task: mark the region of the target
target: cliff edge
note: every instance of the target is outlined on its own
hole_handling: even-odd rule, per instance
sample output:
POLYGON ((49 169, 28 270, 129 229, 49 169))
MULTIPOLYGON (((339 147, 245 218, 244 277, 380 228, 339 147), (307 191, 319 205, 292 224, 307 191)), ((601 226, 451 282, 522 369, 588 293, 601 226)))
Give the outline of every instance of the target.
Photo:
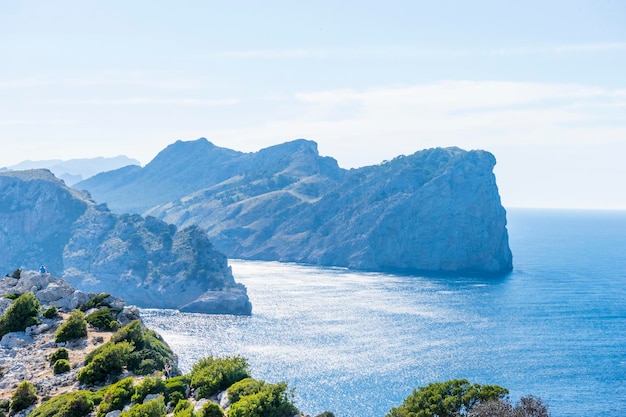
POLYGON ((68 187, 47 170, 0 172, 0 244, 4 248, 0 263, 0 270, 11 271, 18 267, 25 269, 39 269, 40 265, 45 265, 49 271, 60 275, 82 291, 105 292, 122 297, 129 303, 142 307, 165 308, 178 308, 194 312, 237 314, 251 314, 251 306, 244 286, 235 282, 225 256, 213 247, 205 232, 196 227, 178 228, 155 218, 136 215, 118 215, 111 213, 105 205, 98 205, 88 195, 68 187))

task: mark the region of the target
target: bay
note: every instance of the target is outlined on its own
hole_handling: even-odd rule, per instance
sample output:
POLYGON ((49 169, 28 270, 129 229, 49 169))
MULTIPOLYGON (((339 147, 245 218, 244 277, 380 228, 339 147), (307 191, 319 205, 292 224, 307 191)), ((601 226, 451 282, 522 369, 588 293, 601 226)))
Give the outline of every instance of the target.
POLYGON ((231 260, 235 278, 246 285, 253 305, 252 317, 192 314, 168 310, 144 309, 141 314, 147 325, 160 332, 178 354, 181 368, 187 372, 195 361, 209 355, 241 355, 248 358, 253 376, 270 382, 287 381, 295 390, 297 407, 312 416, 329 409, 339 416, 383 416, 416 388, 430 382, 462 377, 483 384, 496 384, 509 388, 512 401, 530 393, 546 400, 554 417, 579 416, 622 416, 626 400, 626 212, 512 209, 508 210, 510 243, 514 256, 514 271, 503 277, 429 277, 360 272, 283 263, 231 260))

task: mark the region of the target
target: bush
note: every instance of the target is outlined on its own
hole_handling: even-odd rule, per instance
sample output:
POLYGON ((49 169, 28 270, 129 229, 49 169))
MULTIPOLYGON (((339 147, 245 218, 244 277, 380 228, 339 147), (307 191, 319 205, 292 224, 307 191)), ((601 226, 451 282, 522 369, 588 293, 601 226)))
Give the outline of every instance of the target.
POLYGON ((93 394, 88 391, 75 391, 58 395, 44 402, 29 415, 29 417, 81 417, 89 415, 94 410, 93 394))
POLYGON ((118 325, 114 315, 118 310, 111 308, 102 308, 88 315, 86 318, 87 323, 98 329, 107 331, 116 329, 118 325))
POLYGON ((134 381, 133 378, 126 378, 104 389, 103 397, 96 414, 97 417, 103 417, 109 412, 115 410, 122 410, 125 404, 130 402, 134 390, 133 385, 134 381))
POLYGON ((2 399, 1 401, 0 399, 0 417, 7 417, 10 409, 10 401, 6 399, 2 399))
POLYGON ((64 359, 59 359, 54 363, 53 368, 53 372, 55 375, 65 373, 70 371, 71 367, 70 368, 70 363, 68 360, 64 359))
POLYGON ((23 382, 19 384, 16 390, 13 394, 11 398, 10 409, 12 413, 27 409, 31 406, 36 403, 37 399, 37 392, 35 386, 31 383, 27 381, 23 381, 23 382))
POLYGON ((13 271, 15 272, 12 273, 12 277, 16 279, 20 279, 21 278, 21 274, 22 270, 19 268, 13 271))
POLYGON ((211 356, 197 362, 193 367, 191 373, 191 386, 195 391, 196 398, 207 398, 221 390, 223 390, 235 383, 245 378, 250 377, 247 360, 239 356, 222 358, 214 358, 211 356))
POLYGON ((241 397, 258 393, 261 389, 265 383, 263 380, 258 380, 251 378, 246 378, 230 386, 227 390, 229 399, 231 404, 237 402, 241 397))
POLYGON ((220 406, 214 402, 210 401, 203 406, 202 410, 198 413, 200 415, 197 417, 224 417, 224 413, 220 406))
POLYGON ((142 404, 138 404, 133 406, 127 411, 121 413, 119 417, 162 417, 166 415, 164 401, 162 396, 142 404))
POLYGON ((166 389, 165 382, 161 378, 155 377, 147 377, 139 384, 135 388, 134 394, 131 399, 133 403, 142 403, 145 397, 150 394, 164 394, 166 389))
POLYGON ((6 295, 3 298, 14 301, 15 300, 22 294, 20 293, 10 293, 6 295))
POLYGON ((293 402, 293 392, 287 392, 287 384, 283 382, 276 384, 264 384, 258 392, 250 395, 242 396, 237 402, 232 403, 228 412, 228 417, 255 417, 260 416, 283 417, 290 417, 299 413, 293 402))
POLYGON ((440 417, 464 415, 478 405, 482 403, 505 398, 508 393, 508 389, 493 385, 487 385, 471 384, 464 379, 432 383, 427 386, 419 388, 406 398, 401 406, 393 409, 388 413, 386 417, 411 417, 416 416, 425 417, 436 416, 440 417))
POLYGON ((124 367, 137 374, 144 375, 163 370, 174 362, 174 355, 172 351, 165 343, 161 337, 153 331, 143 329, 138 320, 130 323, 120 329, 112 335, 111 340, 88 354, 85 359, 86 367, 78 373, 79 382, 92 383, 104 381, 109 374, 120 373, 124 367))
POLYGON ((70 316, 59 328, 55 334, 55 342, 59 343, 82 338, 87 336, 87 325, 84 313, 79 310, 74 310, 70 316))
POLYGON ((55 306, 51 306, 43 312, 43 316, 48 319, 51 319, 59 317, 59 314, 57 309, 55 306))
POLYGON ((314 417, 335 417, 334 413, 333 413, 329 411, 326 411, 322 413, 314 417))
POLYGON ((184 395, 177 391, 169 395, 169 396, 166 400, 168 405, 172 407, 175 407, 180 401, 185 399, 184 395))
POLYGON ((32 292, 23 294, 16 298, 12 304, 0 318, 0 338, 7 333, 12 332, 24 331, 28 327, 39 324, 38 316, 40 305, 39 301, 35 297, 32 292))
POLYGON ((156 371, 163 371, 167 367, 172 365, 174 361, 174 353, 164 341, 160 335, 153 331, 148 329, 142 329, 141 323, 137 320, 125 326, 113 335, 111 340, 115 342, 122 341, 127 341, 133 343, 136 349, 130 356, 128 360, 128 369, 137 374, 142 375, 150 374, 156 371))
POLYGON ((165 397, 167 402, 176 405, 177 401, 173 401, 177 398, 185 398, 188 388, 189 384, 189 380, 187 376, 179 376, 172 378, 165 380, 165 397))
POLYGON ((133 345, 127 342, 115 343, 108 342, 86 356, 85 362, 86 366, 78 372, 77 378, 81 383, 88 384, 105 381, 110 374, 120 374, 123 370, 128 360, 129 355, 134 349, 133 345))
POLYGON ((175 415, 184 410, 191 409, 193 410, 193 406, 189 400, 184 399, 179 401, 176 405, 174 409, 174 415, 175 415))
POLYGON ((48 358, 49 361, 52 366, 57 360, 64 359, 69 360, 69 351, 65 348, 61 347, 63 348, 59 348, 52 353, 48 358))
POLYGON ((111 295, 107 293, 100 293, 90 299, 90 300, 78 307, 79 310, 85 312, 93 308, 106 307, 111 307, 108 303, 104 301, 111 295))

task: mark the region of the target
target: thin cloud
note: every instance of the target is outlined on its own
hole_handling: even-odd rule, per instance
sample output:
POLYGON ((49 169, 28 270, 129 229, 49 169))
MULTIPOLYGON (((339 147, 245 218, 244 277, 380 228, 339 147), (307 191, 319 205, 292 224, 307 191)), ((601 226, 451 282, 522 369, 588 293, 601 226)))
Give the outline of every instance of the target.
POLYGON ((618 51, 626 51, 626 42, 608 42, 604 43, 562 44, 533 45, 518 47, 510 47, 487 49, 423 49, 405 45, 377 46, 363 46, 339 48, 317 49, 263 49, 218 52, 218 56, 228 58, 253 59, 314 59, 346 57, 357 58, 380 58, 401 57, 431 59, 435 58, 446 59, 452 59, 464 57, 487 56, 528 56, 533 55, 587 53, 618 51))
POLYGON ((173 105, 196 106, 228 106, 237 104, 241 101, 238 99, 209 99, 187 98, 160 98, 138 97, 132 98, 102 99, 98 98, 73 100, 52 100, 43 102, 44 104, 65 105, 173 105))
POLYGON ((0 89, 4 90, 45 87, 71 87, 118 86, 133 86, 163 89, 193 89, 204 86, 210 85, 209 79, 199 78, 194 79, 173 77, 162 77, 147 73, 135 71, 125 72, 119 72, 113 71, 99 74, 85 75, 73 77, 53 77, 47 76, 31 77, 0 81, 0 89))

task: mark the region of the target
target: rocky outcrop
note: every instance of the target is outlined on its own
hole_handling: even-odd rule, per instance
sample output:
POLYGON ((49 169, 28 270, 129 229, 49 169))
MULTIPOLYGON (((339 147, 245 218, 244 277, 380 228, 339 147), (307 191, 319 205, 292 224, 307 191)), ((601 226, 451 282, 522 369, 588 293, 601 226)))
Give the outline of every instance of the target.
POLYGON ((465 151, 458 148, 431 149, 359 169, 342 170, 332 158, 320 157, 315 142, 299 140, 267 148, 255 153, 241 153, 217 147, 204 139, 190 142, 175 142, 144 168, 127 175, 121 171, 106 172, 76 186, 88 190, 119 211, 140 211, 181 227, 195 224, 202 227, 218 249, 233 258, 288 261, 371 270, 438 273, 500 273, 512 270, 512 259, 506 226, 506 213, 501 204, 493 170, 495 157, 486 151, 465 151), (158 174, 172 166, 177 168, 176 176, 158 174))
MULTIPOLYGON (((77 375, 84 365, 85 356, 111 338, 112 331, 102 331, 89 325, 87 337, 60 343, 55 342, 55 333, 68 314, 94 298, 98 294, 92 293, 88 294, 75 289, 67 282, 48 273, 42 274, 35 271, 22 271, 19 279, 7 276, 0 278, 0 297, 11 294, 33 293, 44 309, 50 306, 57 306, 62 314, 54 318, 39 317, 41 324, 31 326, 20 332, 11 332, 4 335, 0 340, 0 399, 8 398, 11 392, 23 381, 27 380, 34 384, 40 397, 45 399, 58 394, 83 388, 77 380, 77 375), (67 373, 54 374, 48 357, 59 347, 68 349, 71 368, 67 373)), ((137 307, 126 305, 125 301, 117 297, 110 296, 101 299, 99 303, 101 307, 110 307, 118 326, 122 327, 134 320, 142 321, 137 307)), ((0 307, 0 315, 4 314, 7 304, 0 307)), ((32 408, 16 415, 28 415, 32 408)), ((93 308, 85 313, 95 312, 97 308, 93 308)), ((177 368, 176 357, 172 366, 177 368)))
MULTIPOLYGON (((73 285, 86 292, 104 292, 123 297, 130 303, 141 307, 170 308, 185 307, 187 311, 237 314, 251 314, 251 306, 244 286, 235 282, 225 256, 214 248, 204 231, 196 227, 188 227, 181 230, 156 218, 137 215, 118 215, 111 213, 105 205, 97 205, 88 195, 67 187, 47 170, 0 172, 0 243, 4 249, 0 265, 5 271, 12 271, 17 267, 34 270, 44 263, 50 271, 59 273, 73 285)), ((29 285, 30 281, 43 278, 27 276, 18 285, 29 285)), ((63 289, 48 285, 52 297, 63 289)), ((78 300, 66 300, 69 307, 78 300)))

